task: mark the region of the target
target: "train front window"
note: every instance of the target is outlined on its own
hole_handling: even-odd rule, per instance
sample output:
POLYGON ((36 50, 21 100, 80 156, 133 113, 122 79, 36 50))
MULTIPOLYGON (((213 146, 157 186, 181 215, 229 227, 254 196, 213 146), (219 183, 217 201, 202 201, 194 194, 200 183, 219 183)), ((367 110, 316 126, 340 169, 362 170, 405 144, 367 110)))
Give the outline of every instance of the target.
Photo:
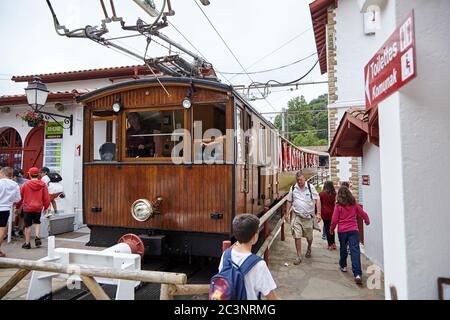
POLYGON ((194 144, 194 163, 221 163, 225 160, 226 134, 226 104, 215 104, 211 105, 207 105, 194 105, 193 114, 194 128, 193 132, 194 144))
POLYGON ((93 132, 93 161, 116 161, 116 122, 114 116, 98 116, 94 114, 93 121, 94 119, 93 132))
POLYGON ((184 119, 184 110, 178 109, 171 109, 169 110, 159 110, 145 111, 127 112, 126 117, 126 132, 125 153, 127 158, 162 158, 183 157, 182 148, 177 152, 176 146, 183 142, 183 129, 185 128, 184 119))

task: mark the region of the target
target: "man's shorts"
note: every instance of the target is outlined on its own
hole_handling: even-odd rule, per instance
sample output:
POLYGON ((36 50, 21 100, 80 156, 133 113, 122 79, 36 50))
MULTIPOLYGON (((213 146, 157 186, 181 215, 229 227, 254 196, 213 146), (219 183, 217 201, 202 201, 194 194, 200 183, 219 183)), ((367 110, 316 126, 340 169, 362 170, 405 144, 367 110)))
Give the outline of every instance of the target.
POLYGON ((39 224, 41 223, 40 219, 41 215, 41 212, 24 212, 24 223, 26 228, 31 226, 34 224, 39 224))
POLYGON ((292 234, 295 239, 299 239, 303 237, 307 239, 308 240, 313 240, 313 219, 311 218, 308 219, 302 218, 297 214, 293 213, 293 217, 291 223, 291 228, 292 234))
POLYGON ((10 211, 0 211, 0 227, 2 228, 6 227, 9 219, 10 213, 10 211))

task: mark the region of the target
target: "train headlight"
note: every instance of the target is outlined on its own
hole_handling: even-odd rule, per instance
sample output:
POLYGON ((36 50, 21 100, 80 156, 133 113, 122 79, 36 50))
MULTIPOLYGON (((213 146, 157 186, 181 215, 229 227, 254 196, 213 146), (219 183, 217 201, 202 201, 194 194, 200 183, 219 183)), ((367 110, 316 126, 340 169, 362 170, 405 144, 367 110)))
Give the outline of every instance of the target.
POLYGON ((153 216, 153 208, 151 202, 145 199, 139 199, 134 202, 131 207, 131 213, 134 219, 138 221, 143 222, 147 220, 153 216))

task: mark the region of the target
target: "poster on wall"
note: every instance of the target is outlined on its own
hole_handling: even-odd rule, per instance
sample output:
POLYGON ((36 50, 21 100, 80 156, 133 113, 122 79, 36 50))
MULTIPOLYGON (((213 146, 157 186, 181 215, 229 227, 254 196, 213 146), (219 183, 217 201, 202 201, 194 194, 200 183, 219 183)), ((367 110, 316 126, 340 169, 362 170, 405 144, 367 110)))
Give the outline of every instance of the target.
POLYGON ((52 139, 48 140, 45 140, 44 157, 44 166, 50 168, 48 169, 52 172, 56 172, 60 174, 61 174, 61 167, 62 145, 62 139, 52 139))
POLYGON ((62 139, 63 137, 63 127, 57 122, 46 122, 45 129, 45 139, 62 139))

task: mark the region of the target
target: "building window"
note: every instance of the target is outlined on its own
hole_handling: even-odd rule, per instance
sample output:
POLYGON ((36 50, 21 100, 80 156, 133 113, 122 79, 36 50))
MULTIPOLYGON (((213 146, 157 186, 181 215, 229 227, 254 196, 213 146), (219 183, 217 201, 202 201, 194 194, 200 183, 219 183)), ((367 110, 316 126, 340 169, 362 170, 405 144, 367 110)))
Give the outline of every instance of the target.
POLYGON ((22 141, 19 134, 15 129, 11 128, 2 128, 0 131, 0 167, 4 167, 21 168, 22 164, 22 141))

